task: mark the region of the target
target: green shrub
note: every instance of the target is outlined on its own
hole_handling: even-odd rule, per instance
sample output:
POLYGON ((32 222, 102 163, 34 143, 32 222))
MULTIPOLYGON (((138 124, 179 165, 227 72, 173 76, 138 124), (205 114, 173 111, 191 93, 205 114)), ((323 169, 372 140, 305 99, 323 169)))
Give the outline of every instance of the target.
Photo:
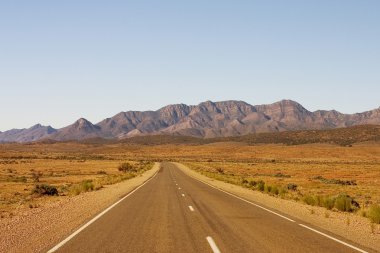
POLYGON ((241 184, 244 185, 248 184, 248 180, 245 179, 241 179, 241 184))
POLYGON ((331 197, 325 197, 323 203, 323 207, 324 207, 329 210, 333 209, 335 205, 335 199, 331 197))
POLYGON ((371 206, 367 214, 367 215, 373 223, 375 223, 380 224, 380 205, 375 205, 371 206))
POLYGON ((303 201, 308 205, 310 205, 315 206, 316 204, 316 199, 313 197, 315 196, 307 195, 303 197, 303 201))
POLYGON ((343 194, 341 194, 335 200, 335 202, 334 206, 337 210, 346 212, 350 212, 352 211, 352 207, 351 202, 352 204, 352 198, 347 195, 343 194))
POLYGON ((272 189, 272 186, 265 184, 264 191, 266 193, 270 193, 272 189))
POLYGON ((58 191, 56 187, 55 186, 45 185, 47 184, 44 184, 40 185, 35 185, 35 189, 34 187, 33 192, 34 194, 45 195, 51 196, 58 195, 58 191))
POLYGON ((93 180, 85 180, 81 182, 81 186, 85 192, 92 191, 94 190, 94 185, 92 181, 93 180))
POLYGON ((257 184, 257 189, 262 192, 264 191, 265 187, 265 181, 264 183, 261 179, 257 184))
POLYGON ((320 195, 317 195, 313 196, 313 197, 315 201, 315 205, 318 206, 322 206, 323 204, 324 197, 320 195))
POLYGON ((219 167, 220 168, 216 168, 216 171, 221 174, 224 174, 224 169, 219 167))
POLYGON ((126 162, 121 164, 120 164, 118 168, 119 171, 126 172, 134 172, 138 171, 136 169, 131 163, 126 162))
POLYGON ((271 194, 278 195, 279 194, 279 190, 277 186, 272 186, 270 192, 271 194))
POLYGON ((292 191, 296 191, 298 186, 297 185, 293 183, 289 183, 287 186, 287 189, 292 191))
POLYGON ((86 192, 93 191, 95 188, 94 184, 92 180, 85 180, 77 184, 72 186, 71 189, 71 193, 75 194, 73 195, 78 195, 83 192, 86 192))
POLYGON ((253 180, 251 180, 250 182, 249 180, 249 184, 251 187, 255 187, 257 184, 257 182, 253 180))

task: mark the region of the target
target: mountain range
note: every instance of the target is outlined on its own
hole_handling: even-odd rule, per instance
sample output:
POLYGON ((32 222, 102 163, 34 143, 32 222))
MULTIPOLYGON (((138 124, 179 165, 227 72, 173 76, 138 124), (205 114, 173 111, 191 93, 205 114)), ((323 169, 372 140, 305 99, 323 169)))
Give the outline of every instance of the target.
POLYGON ((155 135, 165 135, 188 136, 204 138, 239 136, 256 133, 264 133, 303 130, 318 130, 331 129, 370 124, 375 125, 380 125, 380 108, 361 113, 351 114, 344 114, 334 110, 329 111, 321 110, 310 112, 300 104, 291 100, 283 100, 272 104, 264 105, 251 105, 242 101, 229 101, 215 102, 207 101, 195 106, 182 104, 168 105, 156 111, 129 111, 119 113, 98 123, 94 124, 83 118, 79 119, 73 124, 60 129, 55 129, 50 126, 43 126, 38 124, 28 129, 14 129, 4 132, 0 132, 0 142, 17 142, 24 143, 50 139, 58 141, 81 140, 94 138, 121 139, 138 136, 155 135))

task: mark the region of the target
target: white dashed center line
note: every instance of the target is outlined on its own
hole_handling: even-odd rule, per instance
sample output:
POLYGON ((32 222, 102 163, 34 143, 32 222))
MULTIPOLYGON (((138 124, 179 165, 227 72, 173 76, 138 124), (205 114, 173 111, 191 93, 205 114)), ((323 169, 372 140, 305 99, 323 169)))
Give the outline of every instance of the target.
POLYGON ((194 212, 194 208, 191 206, 189 206, 190 211, 194 212))
POLYGON ((206 238, 211 248, 214 253, 221 253, 215 242, 212 237, 211 238, 210 236, 206 238))

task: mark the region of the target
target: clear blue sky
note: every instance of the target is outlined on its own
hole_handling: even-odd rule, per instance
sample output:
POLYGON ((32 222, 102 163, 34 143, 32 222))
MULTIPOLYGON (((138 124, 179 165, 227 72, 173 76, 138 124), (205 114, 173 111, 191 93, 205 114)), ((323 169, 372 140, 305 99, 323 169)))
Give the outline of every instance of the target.
POLYGON ((180 103, 195 104, 207 100, 243 100, 252 104, 272 103, 284 98, 296 100, 310 110, 325 109, 335 109, 347 113, 359 112, 380 107, 380 0, 269 0, 225 1, 221 0, 163 1, 150 0, 124 1, 69 0, 59 1, 22 0, 0 2, 0 130, 29 127, 37 122, 58 128, 70 124, 82 116, 95 123, 120 111, 157 109, 167 104, 180 103))

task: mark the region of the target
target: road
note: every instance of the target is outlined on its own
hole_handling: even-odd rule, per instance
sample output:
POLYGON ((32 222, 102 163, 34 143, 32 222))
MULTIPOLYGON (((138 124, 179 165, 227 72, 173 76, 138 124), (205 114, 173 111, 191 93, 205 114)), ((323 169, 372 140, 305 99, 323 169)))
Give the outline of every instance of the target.
MULTIPOLYGON (((69 240, 58 245, 52 252, 149 252, 250 252, 258 252, 325 253, 329 252, 340 253, 360 252, 360 249, 353 249, 354 243, 348 246, 299 225, 299 222, 292 221, 211 187, 190 177, 170 163, 163 163, 157 175, 144 185, 84 228, 69 240)), ((331 235, 335 238, 344 241, 344 239, 331 235)))

